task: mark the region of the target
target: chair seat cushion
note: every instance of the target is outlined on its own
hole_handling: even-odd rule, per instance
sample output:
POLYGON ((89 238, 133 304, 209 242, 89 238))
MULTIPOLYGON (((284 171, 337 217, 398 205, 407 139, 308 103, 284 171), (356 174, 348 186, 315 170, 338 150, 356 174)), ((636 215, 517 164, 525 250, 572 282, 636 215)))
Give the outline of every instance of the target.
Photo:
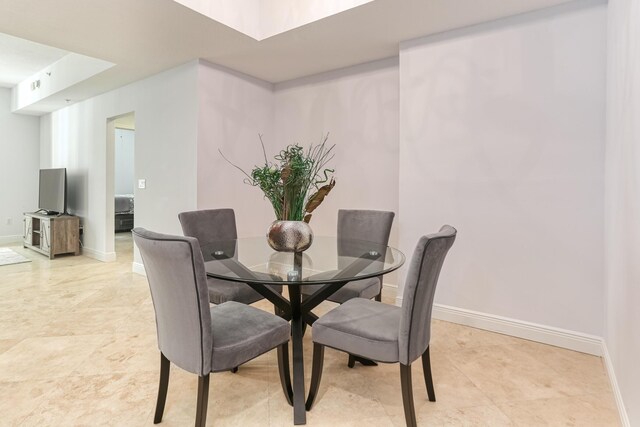
POLYGON ((211 315, 213 340, 212 361, 212 372, 224 371, 238 366, 288 341, 290 334, 290 327, 288 322, 281 318, 257 308, 236 302, 227 302, 210 308, 211 315))
MULTIPOLYGON (((370 278, 349 282, 342 287, 337 291, 327 298, 327 300, 338 303, 343 303, 353 298, 360 298, 371 299, 378 295, 381 289, 381 281, 378 276, 370 278)), ((304 295, 310 295, 316 292, 322 285, 306 285, 301 287, 301 293, 304 295)), ((337 269, 334 273, 338 273, 337 269)))
MULTIPOLYGON (((236 282, 209 277, 208 276, 207 281, 210 302, 216 304, 221 304, 230 301, 240 302, 244 304, 251 304, 263 298, 260 294, 248 285, 244 283, 236 282)), ((282 285, 269 285, 269 287, 279 293, 282 293, 282 285)))
POLYGON ((356 355, 382 362, 397 362, 399 358, 399 346, 398 341, 400 320, 402 312, 402 308, 362 298, 354 298, 337 307, 316 321, 312 327, 312 334, 314 342, 356 355))

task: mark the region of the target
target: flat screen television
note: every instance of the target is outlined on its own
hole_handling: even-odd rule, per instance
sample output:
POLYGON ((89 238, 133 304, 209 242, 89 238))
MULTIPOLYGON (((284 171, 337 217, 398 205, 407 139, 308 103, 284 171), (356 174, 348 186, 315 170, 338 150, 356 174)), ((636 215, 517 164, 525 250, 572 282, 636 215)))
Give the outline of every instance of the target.
POLYGON ((67 185, 66 168, 57 168, 55 169, 41 169, 39 176, 39 202, 38 206, 40 210, 45 210, 49 215, 66 213, 67 204, 66 193, 67 185))

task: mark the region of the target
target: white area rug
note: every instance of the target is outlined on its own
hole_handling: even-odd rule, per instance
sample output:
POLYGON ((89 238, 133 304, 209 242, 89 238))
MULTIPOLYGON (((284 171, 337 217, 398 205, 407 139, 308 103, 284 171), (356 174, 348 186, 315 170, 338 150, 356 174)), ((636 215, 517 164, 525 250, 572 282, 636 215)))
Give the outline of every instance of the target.
POLYGON ((21 255, 9 248, 0 248, 0 266, 3 265, 17 264, 20 263, 31 262, 31 260, 21 255))

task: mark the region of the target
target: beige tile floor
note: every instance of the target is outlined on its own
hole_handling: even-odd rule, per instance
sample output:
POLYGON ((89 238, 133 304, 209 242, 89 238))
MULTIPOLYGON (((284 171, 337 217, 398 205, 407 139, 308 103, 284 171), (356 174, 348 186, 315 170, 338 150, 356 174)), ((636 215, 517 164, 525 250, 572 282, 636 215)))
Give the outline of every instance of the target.
MULTIPOLYGON (((145 277, 131 273, 132 246, 129 234, 117 234, 117 262, 104 263, 82 256, 61 257, 53 260, 15 245, 11 247, 34 262, 0 267, 0 426, 151 425, 156 396, 159 356, 156 345, 154 315, 145 277)), ((428 402, 420 363, 414 364, 414 394, 419 425, 427 426, 539 426, 609 426, 620 425, 607 377, 600 358, 441 321, 434 321, 431 348, 437 403, 428 402)), ((325 358, 325 369, 317 403, 306 419, 309 426, 403 426, 404 422, 398 365, 347 368, 345 355, 328 349, 325 358)), ((207 424, 214 426, 292 426, 292 408, 285 402, 279 382, 274 351, 242 366, 237 374, 223 373, 212 375, 207 424)), ((197 378, 173 367, 162 426, 192 425, 194 421, 197 378)), ((309 333, 305 342, 308 369, 311 361, 309 333)), ((319 310, 320 314, 333 306, 326 303, 319 310)), ((386 302, 392 302, 395 295, 385 295, 386 302)), ((257 306, 272 311, 264 301, 257 306)))

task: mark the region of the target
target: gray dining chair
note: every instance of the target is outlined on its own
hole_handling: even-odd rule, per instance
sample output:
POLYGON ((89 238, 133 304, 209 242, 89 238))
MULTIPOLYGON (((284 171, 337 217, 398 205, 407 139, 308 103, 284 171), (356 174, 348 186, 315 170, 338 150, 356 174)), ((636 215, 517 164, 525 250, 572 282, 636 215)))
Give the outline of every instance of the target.
POLYGON ((311 409, 318 392, 322 371, 325 346, 381 362, 400 364, 400 376, 406 424, 411 427, 417 425, 413 398, 411 374, 411 363, 421 356, 428 397, 429 401, 436 401, 431 371, 429 351, 431 318, 434 295, 439 275, 446 255, 453 244, 457 233, 453 227, 445 225, 435 234, 423 236, 418 242, 410 263, 403 294, 402 308, 362 298, 351 299, 318 319, 313 325, 312 336, 314 344, 312 374, 309 394, 306 404, 307 410, 311 409))
MULTIPOLYGON (((234 209, 225 209, 214 209, 182 212, 178 216, 184 236, 196 237, 201 247, 213 242, 223 240, 237 240, 237 233, 234 209)), ((249 304, 259 301, 264 297, 248 285, 209 277, 207 280, 209 291, 210 303, 221 304, 228 301, 234 301, 249 304)), ((282 285, 269 285, 277 292, 282 293, 282 285)), ((259 276, 263 273, 255 273, 259 276)))
POLYGON ((204 261, 196 238, 160 234, 136 227, 133 231, 134 240, 140 251, 145 269, 155 311, 158 345, 161 355, 160 377, 154 423, 161 422, 166 401, 171 363, 198 376, 198 388, 195 426, 204 426, 206 421, 210 373, 230 370, 278 346, 278 351, 287 353, 290 330, 289 323, 277 316, 247 305, 235 302, 226 302, 210 308, 204 261))
MULTIPOLYGON (((338 213, 337 233, 338 241, 338 257, 352 256, 359 257, 362 253, 351 253, 348 240, 358 240, 376 243, 383 247, 387 247, 392 224, 395 214, 389 211, 365 210, 350 210, 340 209, 338 213)), ((376 301, 381 301, 382 285, 382 276, 349 282, 326 299, 330 301, 341 304, 353 298, 365 298, 370 299, 375 298, 376 301)), ((319 288, 315 285, 302 287, 302 295, 309 295, 319 288)), ((343 258, 339 258, 339 268, 344 268, 343 263, 349 263, 343 258)))

